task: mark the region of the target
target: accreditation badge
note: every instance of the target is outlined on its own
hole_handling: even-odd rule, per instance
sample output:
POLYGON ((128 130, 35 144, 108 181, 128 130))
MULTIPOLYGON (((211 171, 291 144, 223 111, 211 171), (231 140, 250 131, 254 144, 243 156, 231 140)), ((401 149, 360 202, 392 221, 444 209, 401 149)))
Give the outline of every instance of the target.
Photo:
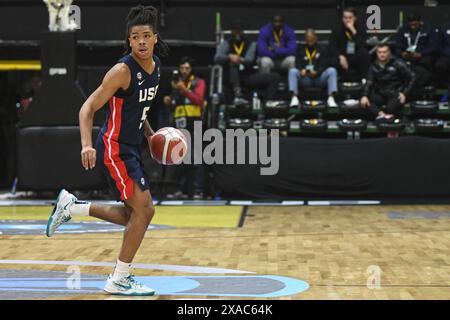
POLYGON ((306 65, 306 70, 312 72, 314 71, 314 65, 311 63, 310 63, 306 65))
POLYGON ((352 55, 355 54, 356 49, 356 45, 354 41, 347 41, 346 52, 348 55, 352 55))
POLYGON ((414 52, 416 51, 417 47, 416 45, 411 45, 413 46, 409 46, 406 51, 409 52, 413 53, 414 52))

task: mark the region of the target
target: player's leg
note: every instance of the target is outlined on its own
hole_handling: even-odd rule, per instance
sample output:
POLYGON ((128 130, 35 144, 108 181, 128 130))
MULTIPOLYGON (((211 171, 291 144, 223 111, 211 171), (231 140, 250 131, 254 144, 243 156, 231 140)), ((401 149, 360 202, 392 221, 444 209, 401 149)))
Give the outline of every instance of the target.
POLYGON ((124 233, 124 236, 121 251, 120 250, 119 260, 127 263, 131 263, 144 237, 148 227, 153 217, 155 211, 149 190, 141 190, 138 184, 134 182, 134 192, 132 197, 124 202, 131 208, 130 217, 124 233))
POLYGON ((129 220, 125 230, 121 250, 113 274, 108 279, 104 290, 109 293, 113 294, 130 295, 154 295, 154 290, 136 282, 130 274, 131 264, 139 248, 154 214, 154 209, 151 196, 149 190, 141 190, 138 185, 134 182, 134 191, 131 199, 126 200, 126 204, 131 208, 129 220))
POLYGON ((63 189, 59 194, 55 205, 47 224, 47 236, 51 237, 60 225, 71 220, 75 216, 91 216, 119 225, 126 226, 130 218, 130 215, 132 208, 126 204, 118 205, 96 204, 84 201, 79 201, 74 195, 63 189))
POLYGON ((112 205, 98 204, 92 203, 89 212, 89 216, 91 216, 105 221, 124 226, 126 226, 128 223, 132 209, 126 204, 118 205, 112 205))

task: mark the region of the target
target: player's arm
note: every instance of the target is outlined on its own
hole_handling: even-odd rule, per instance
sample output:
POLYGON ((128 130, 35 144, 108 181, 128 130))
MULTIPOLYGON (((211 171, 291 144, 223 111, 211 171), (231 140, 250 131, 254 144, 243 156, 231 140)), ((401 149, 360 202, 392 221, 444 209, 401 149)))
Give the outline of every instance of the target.
POLYGON ((80 131, 82 148, 81 155, 82 166, 87 170, 95 167, 96 157, 96 152, 92 145, 92 131, 94 115, 101 107, 103 107, 119 88, 127 89, 129 85, 131 77, 128 67, 124 64, 120 63, 111 68, 105 76, 100 86, 90 95, 81 108, 79 114, 80 131))
POLYGON ((152 136, 153 134, 154 136, 154 131, 151 127, 148 121, 148 120, 147 118, 144 122, 144 132, 146 137, 148 138, 152 136))

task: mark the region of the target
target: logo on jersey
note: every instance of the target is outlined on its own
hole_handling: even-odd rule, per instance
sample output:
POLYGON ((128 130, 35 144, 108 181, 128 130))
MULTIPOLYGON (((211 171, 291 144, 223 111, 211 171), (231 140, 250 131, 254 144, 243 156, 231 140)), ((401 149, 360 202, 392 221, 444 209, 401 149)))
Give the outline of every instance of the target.
POLYGON ((144 178, 141 178, 141 183, 144 187, 145 186, 145 182, 144 178))
POLYGON ((152 100, 155 98, 158 88, 158 86, 154 87, 139 90, 139 102, 151 101, 152 100))
POLYGON ((137 75, 137 79, 140 80, 142 79, 142 75, 141 72, 138 72, 137 75))

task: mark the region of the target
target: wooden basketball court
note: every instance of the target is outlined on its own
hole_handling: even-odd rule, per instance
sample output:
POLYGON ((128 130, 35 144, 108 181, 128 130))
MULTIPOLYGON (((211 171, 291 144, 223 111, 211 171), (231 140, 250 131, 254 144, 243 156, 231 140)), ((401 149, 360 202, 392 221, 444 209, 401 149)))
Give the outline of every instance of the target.
MULTIPOLYGON (((208 269, 230 269, 221 273, 216 270, 213 276, 225 276, 211 294, 161 294, 147 299, 216 298, 233 299, 271 298, 278 299, 450 299, 450 205, 402 205, 390 206, 378 205, 374 206, 274 206, 170 207, 158 206, 154 223, 169 227, 149 230, 134 263, 170 266, 188 266, 199 269, 192 273, 188 269, 172 270, 168 267, 151 269, 135 268, 134 275, 158 277, 168 276, 185 277, 212 277, 208 269), (261 292, 252 296, 238 294, 249 288, 239 287, 232 277, 251 277, 267 275, 305 281, 310 287, 300 292, 277 296, 262 296, 261 292), (236 289, 238 293, 221 296, 216 292, 232 292, 236 289)), ((70 234, 57 234, 52 238, 47 238, 42 230, 39 234, 0 234, 0 271, 29 272, 37 270, 67 272, 69 265, 46 264, 46 261, 68 261, 79 267, 82 275, 86 273, 103 277, 111 272, 112 266, 79 266, 78 262, 114 263, 123 237, 121 232, 82 232, 70 234)), ((0 223, 15 221, 17 225, 26 224, 26 219, 40 221, 45 220, 51 207, 1 207, 0 212, 0 223)), ((39 296, 48 299, 125 299, 119 297, 106 295, 102 291, 80 294, 75 290, 73 294, 39 296)), ((18 288, 0 276, 0 292, 12 298, 28 289, 23 286, 18 288), (8 289, 2 283, 9 283, 8 289)), ((39 281, 39 274, 35 274, 32 281, 39 281)))

